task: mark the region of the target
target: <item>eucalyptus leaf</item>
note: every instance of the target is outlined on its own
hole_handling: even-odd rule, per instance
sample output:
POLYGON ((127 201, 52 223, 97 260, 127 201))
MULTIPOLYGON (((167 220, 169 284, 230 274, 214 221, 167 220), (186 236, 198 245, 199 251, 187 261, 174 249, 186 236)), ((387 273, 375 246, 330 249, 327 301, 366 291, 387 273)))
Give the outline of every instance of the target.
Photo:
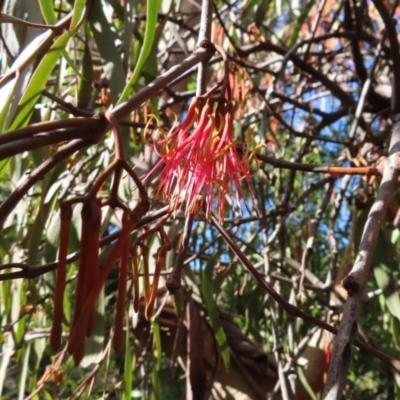
POLYGON ((391 314, 399 320, 400 320, 400 298, 394 273, 396 271, 398 264, 395 248, 391 242, 388 234, 385 230, 381 229, 378 238, 377 245, 373 260, 374 266, 374 275, 379 287, 381 288, 385 298, 385 302, 391 314))

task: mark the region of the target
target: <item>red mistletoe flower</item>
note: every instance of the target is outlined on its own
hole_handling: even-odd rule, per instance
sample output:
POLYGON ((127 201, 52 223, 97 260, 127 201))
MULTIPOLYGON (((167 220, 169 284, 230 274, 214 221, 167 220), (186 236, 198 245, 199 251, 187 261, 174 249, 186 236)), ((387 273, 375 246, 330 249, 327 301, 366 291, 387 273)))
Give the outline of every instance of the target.
POLYGON ((213 99, 201 97, 195 97, 190 105, 187 116, 183 122, 153 145, 155 150, 161 158, 153 170, 163 164, 157 195, 175 211, 184 206, 186 214, 197 214, 202 209, 209 219, 214 208, 218 208, 219 221, 223 221, 225 210, 225 195, 231 195, 236 205, 241 208, 240 200, 243 196, 241 182, 244 178, 251 194, 248 165, 240 157, 236 148, 239 142, 234 140, 232 135, 233 115, 230 102, 222 99, 213 99))

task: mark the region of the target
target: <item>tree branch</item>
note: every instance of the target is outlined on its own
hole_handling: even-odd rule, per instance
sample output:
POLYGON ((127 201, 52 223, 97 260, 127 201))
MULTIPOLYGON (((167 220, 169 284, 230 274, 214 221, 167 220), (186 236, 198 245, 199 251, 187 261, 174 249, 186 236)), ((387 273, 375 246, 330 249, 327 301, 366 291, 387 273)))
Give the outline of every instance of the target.
MULTIPOLYGON (((213 5, 213 0, 202 0, 202 6, 200 26, 198 41, 198 45, 204 42, 211 42, 212 17, 213 5)), ((198 68, 197 87, 196 91, 196 95, 199 96, 205 93, 207 88, 207 73, 208 59, 199 64, 198 68)))
POLYGON ((44 178, 44 175, 76 151, 77 151, 86 145, 82 140, 74 140, 62 148, 32 171, 28 176, 0 206, 0 228, 1 230, 7 217, 15 207, 16 205, 36 182, 44 178))
POLYGON ((357 320, 362 309, 367 300, 367 296, 365 290, 367 281, 372 269, 372 260, 376 245, 381 223, 383 221, 386 210, 399 175, 400 159, 400 123, 399 119, 400 107, 400 64, 399 47, 394 22, 384 3, 380 0, 374 0, 375 5, 379 12, 385 24, 391 48, 394 71, 392 102, 392 111, 395 121, 389 149, 390 156, 380 166, 382 170, 382 181, 375 201, 370 211, 366 222, 355 262, 349 274, 343 279, 342 283, 348 295, 333 352, 323 397, 324 400, 338 400, 342 397, 342 393, 345 383, 347 372, 351 363, 352 347, 358 328, 357 320))

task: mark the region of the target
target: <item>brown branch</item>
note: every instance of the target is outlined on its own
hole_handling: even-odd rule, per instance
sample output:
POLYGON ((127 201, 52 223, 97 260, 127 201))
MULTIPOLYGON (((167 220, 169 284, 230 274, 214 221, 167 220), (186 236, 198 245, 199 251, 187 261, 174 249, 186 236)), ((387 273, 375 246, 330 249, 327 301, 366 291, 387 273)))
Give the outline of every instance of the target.
MULTIPOLYGON (((101 140, 110 127, 109 121, 100 114, 92 117, 80 118, 73 118, 69 120, 48 122, 37 124, 11 132, 6 133, 1 136, 0 144, 8 143, 8 146, 2 146, 0 150, 0 159, 10 157, 21 152, 34 149, 48 145, 79 138, 84 139, 89 144, 96 144, 101 140)), ((214 52, 213 46, 205 48, 199 47, 197 51, 179 64, 173 67, 152 82, 127 101, 119 105, 107 114, 112 116, 119 122, 128 116, 133 111, 159 92, 168 85, 185 72, 189 70, 200 62, 210 58, 214 52)))
POLYGON ((189 244, 192 228, 194 217, 191 213, 186 220, 182 237, 182 241, 176 261, 171 274, 167 280, 166 285, 170 293, 174 294, 181 284, 181 278, 182 272, 186 259, 187 253, 189 249, 189 244))
POLYGON ((165 73, 161 75, 150 84, 137 93, 137 94, 130 99, 115 107, 111 112, 113 114, 117 121, 121 121, 127 117, 134 110, 143 104, 149 99, 154 96, 166 86, 182 75, 184 73, 188 71, 199 63, 211 58, 215 51, 212 45, 209 47, 198 47, 194 53, 177 65, 173 67, 165 73))
POLYGON ((364 229, 356 260, 350 273, 343 279, 342 283, 348 294, 348 298, 346 302, 338 334, 335 345, 324 394, 324 399, 339 399, 341 398, 347 372, 350 365, 352 352, 351 348, 358 330, 357 325, 357 320, 362 309, 367 300, 365 289, 367 281, 371 271, 372 264, 372 260, 381 224, 384 218, 385 212, 398 176, 398 169, 400 162, 398 154, 395 154, 383 162, 383 173, 381 185, 375 201, 369 213, 364 229))
POLYGON ((98 143, 103 136, 103 132, 97 132, 77 127, 76 128, 62 129, 57 131, 42 133, 35 136, 13 141, 0 146, 0 160, 8 158, 25 151, 28 151, 55 144, 76 139, 81 139, 88 145, 98 143))
POLYGON ((399 116, 400 110, 400 57, 395 24, 385 4, 380 0, 373 0, 385 24, 391 48, 394 74, 392 101, 392 106, 391 110, 394 115, 395 122, 389 148, 389 158, 379 165, 382 170, 382 181, 375 201, 371 208, 366 222, 355 262, 349 274, 343 279, 342 283, 348 295, 335 344, 329 369, 327 381, 323 396, 324 400, 339 400, 342 396, 342 392, 345 384, 347 372, 351 363, 352 347, 358 328, 357 320, 367 299, 365 288, 372 269, 372 261, 381 224, 384 219, 387 206, 390 200, 399 175, 400 159, 400 120, 399 116))
POLYGON ((258 160, 269 164, 277 168, 281 168, 299 171, 310 172, 325 173, 336 176, 347 175, 356 175, 375 176, 379 176, 381 171, 376 167, 347 167, 325 166, 317 166, 310 164, 306 164, 287 161, 282 159, 278 159, 273 157, 257 154, 256 156, 258 160))
POLYGON ((62 19, 54 26, 48 29, 49 30, 41 35, 42 38, 35 49, 35 51, 30 51, 26 55, 23 51, 11 68, 10 70, 0 77, 0 88, 16 76, 17 74, 22 72, 31 63, 43 52, 50 46, 54 38, 62 33, 63 30, 68 27, 72 17, 72 13, 70 13, 62 19))
MULTIPOLYGON (((212 15, 213 7, 213 0, 202 0, 201 5, 202 3, 200 26, 198 39, 198 43, 207 42, 211 42, 212 15)), ((199 63, 198 67, 197 86, 196 95, 198 96, 202 95, 206 92, 207 88, 207 69, 209 60, 206 60, 201 63, 199 63)))
MULTIPOLYGON (((311 65, 294 54, 290 54, 290 59, 303 73, 307 73, 320 82, 336 97, 345 105, 354 105, 354 99, 338 85, 327 77, 325 74, 317 70, 311 65)), ((267 41, 252 46, 237 48, 239 55, 243 57, 258 51, 272 51, 284 56, 288 53, 288 50, 284 48, 267 41)))
MULTIPOLYGON (((93 116, 93 112, 82 109, 73 105, 73 104, 62 99, 50 92, 46 90, 43 90, 42 93, 43 96, 47 97, 52 100, 56 103, 58 104, 59 108, 69 113, 70 113, 76 117, 89 117, 93 116)), ((52 109, 56 107, 51 107, 52 109)))
POLYGON ((0 230, 2 227, 7 217, 12 211, 18 203, 34 184, 43 179, 46 174, 68 157, 85 146, 85 142, 81 140, 74 140, 62 148, 32 171, 31 171, 27 177, 0 206, 0 230))
POLYGON ((72 118, 65 120, 48 121, 34 124, 24 128, 17 129, 13 131, 4 133, 0 137, 0 145, 2 145, 23 139, 42 135, 46 133, 51 134, 54 132, 72 132, 77 129, 87 130, 93 132, 93 133, 98 131, 104 129, 104 121, 97 117, 96 119, 92 118, 72 118))
MULTIPOLYGON (((394 114, 400 113, 400 47, 398 41, 396 29, 396 24, 394 20, 385 3, 381 0, 372 0, 381 17, 385 25, 386 31, 390 45, 391 51, 391 59, 393 63, 393 85, 392 104, 391 109, 394 114)), ((398 4, 398 1, 395 2, 398 4)), ((400 145, 400 141, 398 144, 400 145)))

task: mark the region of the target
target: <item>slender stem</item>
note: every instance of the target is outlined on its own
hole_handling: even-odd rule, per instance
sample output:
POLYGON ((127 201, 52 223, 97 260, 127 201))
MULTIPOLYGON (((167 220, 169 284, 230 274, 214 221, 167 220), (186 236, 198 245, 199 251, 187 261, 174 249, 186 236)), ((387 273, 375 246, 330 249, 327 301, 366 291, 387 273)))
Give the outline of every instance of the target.
POLYGON ((40 36, 40 41, 38 41, 35 51, 24 52, 19 56, 17 60, 12 66, 5 74, 0 77, 0 87, 4 86, 8 82, 16 76, 16 74, 20 73, 30 65, 38 56, 48 48, 49 48, 53 40, 56 36, 61 34, 63 30, 67 27, 71 20, 72 16, 72 12, 71 12, 59 21, 55 26, 49 27, 49 29, 40 36))
POLYGON ((81 140, 74 140, 65 146, 41 164, 31 172, 30 172, 28 177, 18 186, 8 198, 4 200, 0 207, 0 228, 2 227, 8 215, 10 214, 17 204, 29 190, 32 186, 44 177, 46 173, 47 173, 64 160, 78 150, 85 146, 85 142, 81 140))
POLYGON ((0 145, 2 145, 22 139, 29 138, 36 136, 44 136, 44 134, 51 135, 52 133, 62 129, 63 131, 72 132, 78 128, 91 132, 96 131, 103 128, 104 125, 100 119, 93 120, 92 118, 80 118, 72 118, 65 120, 59 120, 49 121, 33 124, 27 127, 18 129, 1 134, 0 139, 0 145))
MULTIPOLYGON (((213 4, 212 0, 202 0, 201 18, 200 25, 199 35, 198 39, 198 43, 211 41, 212 17, 213 4)), ((198 68, 197 87, 196 91, 196 95, 199 96, 205 93, 207 88, 207 68, 209 60, 206 60, 199 64, 198 68)))
POLYGON ((182 272, 185 262, 187 254, 189 247, 189 242, 193 224, 194 217, 191 213, 186 220, 183 233, 182 242, 173 270, 170 276, 167 280, 166 285, 170 293, 174 293, 180 286, 182 272))
POLYGON ((179 77, 185 72, 189 70, 200 62, 210 59, 215 51, 213 47, 208 46, 206 47, 198 47, 196 51, 178 65, 174 66, 165 73, 161 75, 150 84, 141 90, 134 96, 130 99, 122 103, 115 108, 111 112, 118 121, 125 119, 133 111, 159 92, 165 87, 179 77))
POLYGON ((278 168, 288 169, 297 171, 312 172, 324 173, 328 173, 335 176, 348 175, 356 175, 379 176, 380 174, 378 167, 347 167, 325 166, 318 166, 310 164, 306 164, 297 162, 292 162, 277 158, 260 154, 255 154, 257 160, 264 162, 278 168))
POLYGON ((2 160, 11 157, 24 151, 29 151, 65 141, 70 141, 76 139, 81 139, 86 142, 87 145, 96 143, 102 139, 103 135, 99 136, 95 134, 93 135, 91 131, 83 129, 76 127, 78 128, 66 129, 60 129, 60 131, 55 131, 40 135, 10 142, 0 146, 0 160, 2 160))
POLYGON ((216 50, 219 52, 222 58, 224 65, 224 75, 222 83, 221 94, 222 98, 226 95, 226 91, 228 91, 227 99, 230 101, 231 99, 231 94, 229 84, 229 61, 226 53, 223 49, 223 48, 218 45, 215 45, 216 50))
MULTIPOLYGON (((391 51, 391 57, 393 64, 393 87, 392 102, 391 109, 394 114, 400 113, 400 48, 397 37, 396 27, 396 23, 388 9, 385 2, 381 0, 372 0, 381 17, 384 23, 390 45, 391 51)), ((395 1, 396 5, 398 4, 398 1, 395 1)))
POLYGON ((383 43, 386 38, 385 34, 380 42, 378 47, 376 56, 373 62, 372 66, 369 71, 367 80, 364 83, 357 106, 355 114, 355 118, 352 125, 349 135, 349 139, 354 139, 360 121, 364 110, 365 104, 367 100, 367 96, 373 81, 375 75, 375 71, 379 61, 381 57, 381 51, 383 43))
POLYGON ((121 133, 118 124, 118 122, 115 117, 112 113, 106 113, 105 116, 109 121, 111 125, 113 132, 114 136, 115 150, 116 158, 119 159, 124 159, 124 155, 123 144, 121 136, 121 133))

